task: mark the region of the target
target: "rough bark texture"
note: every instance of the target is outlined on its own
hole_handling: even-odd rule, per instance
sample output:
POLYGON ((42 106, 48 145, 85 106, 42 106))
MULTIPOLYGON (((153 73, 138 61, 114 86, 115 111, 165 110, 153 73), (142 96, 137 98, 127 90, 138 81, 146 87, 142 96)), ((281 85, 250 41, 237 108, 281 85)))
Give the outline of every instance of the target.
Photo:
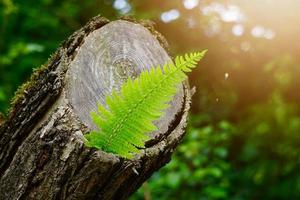
POLYGON ((166 116, 156 123, 159 128, 157 132, 151 134, 152 139, 146 143, 146 148, 132 160, 126 160, 111 154, 85 147, 83 143, 83 135, 94 127, 86 113, 96 108, 95 101, 103 99, 104 95, 110 92, 113 87, 117 89, 127 76, 135 76, 152 65, 161 64, 171 59, 165 51, 166 43, 162 36, 153 29, 151 23, 145 21, 137 22, 128 19, 111 22, 101 17, 95 17, 86 25, 71 36, 57 51, 42 68, 34 73, 30 81, 19 90, 12 105, 8 118, 0 123, 0 200, 33 199, 125 199, 131 194, 153 173, 168 162, 172 153, 184 135, 191 95, 187 83, 182 84, 172 102, 166 116), (110 58, 105 60, 104 56, 110 58), (108 52, 108 56, 103 55, 108 52))

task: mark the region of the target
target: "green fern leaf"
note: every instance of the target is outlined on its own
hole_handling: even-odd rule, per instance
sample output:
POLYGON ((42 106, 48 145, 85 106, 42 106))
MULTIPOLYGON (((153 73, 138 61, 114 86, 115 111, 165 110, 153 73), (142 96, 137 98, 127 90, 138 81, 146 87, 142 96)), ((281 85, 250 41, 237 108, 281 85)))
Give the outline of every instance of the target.
POLYGON ((99 130, 93 131, 85 136, 87 146, 97 148, 107 152, 111 152, 126 158, 132 158, 133 153, 139 153, 139 148, 144 148, 144 142, 150 139, 147 134, 157 129, 153 122, 158 119, 163 115, 163 110, 169 106, 168 103, 177 92, 178 85, 187 78, 185 72, 189 72, 196 67, 197 63, 205 54, 206 50, 205 51, 177 56, 175 60, 175 64, 171 62, 161 67, 152 68, 148 71, 143 71, 137 79, 133 80, 130 77, 121 87, 120 93, 113 89, 112 94, 106 96, 106 106, 98 104, 98 112, 91 112, 91 118, 99 130))

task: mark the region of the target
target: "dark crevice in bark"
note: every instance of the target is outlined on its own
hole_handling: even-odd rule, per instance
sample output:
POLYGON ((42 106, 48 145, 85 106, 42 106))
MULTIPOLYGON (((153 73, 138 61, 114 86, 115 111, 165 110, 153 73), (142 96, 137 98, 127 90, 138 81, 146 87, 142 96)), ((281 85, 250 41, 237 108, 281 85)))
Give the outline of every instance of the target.
POLYGON ((117 182, 117 177, 118 179, 124 170, 123 166, 124 162, 124 161, 122 158, 118 164, 117 164, 109 175, 110 179, 106 180, 103 182, 103 186, 99 187, 96 187, 95 190, 96 192, 94 197, 92 198, 95 200, 100 199, 104 199, 104 197, 107 192, 108 191, 112 189, 110 188, 108 188, 107 185, 117 182))
POLYGON ((77 165, 72 175, 68 177, 64 184, 61 185, 64 187, 61 187, 59 193, 58 191, 58 196, 61 196, 63 191, 62 192, 63 188, 65 189, 66 197, 67 197, 74 192, 72 189, 72 187, 71 182, 75 175, 80 173, 80 171, 84 170, 84 168, 89 160, 90 160, 91 156, 94 152, 96 150, 90 149, 87 150, 83 150, 78 157, 80 158, 80 161, 76 163, 77 165))

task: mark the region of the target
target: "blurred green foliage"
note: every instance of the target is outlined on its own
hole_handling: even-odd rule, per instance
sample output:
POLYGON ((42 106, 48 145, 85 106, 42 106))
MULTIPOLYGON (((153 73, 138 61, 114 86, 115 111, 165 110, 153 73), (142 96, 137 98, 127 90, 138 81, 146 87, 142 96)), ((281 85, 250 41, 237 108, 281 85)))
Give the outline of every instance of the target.
MULTIPOLYGON (((178 148, 177 153, 172 157, 172 162, 157 173, 150 179, 148 189, 151 193, 153 199, 212 199, 229 198, 230 190, 232 187, 229 174, 233 172, 231 164, 226 161, 229 156, 229 152, 230 138, 232 138, 234 127, 226 121, 222 121, 214 125, 205 125, 200 128, 192 127, 191 125, 206 122, 205 118, 198 116, 196 116, 191 119, 191 123, 189 127, 188 132, 182 144, 178 148)), ((143 199, 144 192, 145 188, 143 186, 135 195, 132 199, 143 199)))
POLYGON ((75 0, 62 1, 56 0, 28 0, 24 1, 20 0, 0 0, 0 90, 0 112, 7 112, 9 105, 9 98, 10 100, 19 85, 28 80, 33 68, 37 68, 41 65, 46 62, 50 55, 55 52, 61 42, 67 38, 72 32, 78 29, 92 17, 99 14, 99 10, 95 9, 95 5, 101 6, 101 13, 111 19, 117 18, 118 12, 112 8, 112 1, 98 0, 87 0, 83 2, 75 0))
POLYGON ((300 135, 300 117, 296 115, 296 108, 289 104, 285 103, 280 95, 274 94, 268 102, 251 107, 247 116, 246 115, 240 123, 234 123, 223 120, 213 124, 209 119, 203 115, 192 115, 186 137, 173 157, 171 163, 152 176, 148 184, 144 185, 131 199, 144 199, 145 194, 151 194, 151 199, 231 199, 235 200, 250 199, 296 199, 300 198, 300 176, 298 171, 300 163, 299 155, 300 135))
POLYGON ((256 0, 248 1, 236 0, 232 1, 222 0, 175 0, 171 1, 151 0, 88 0, 84 1, 72 0, 0 0, 0 112, 6 112, 9 106, 9 102, 18 86, 28 79, 33 69, 41 66, 57 48, 61 42, 95 15, 100 14, 110 19, 128 13, 137 18, 148 18, 156 22, 156 29, 163 33, 170 44, 172 53, 176 54, 207 48, 209 52, 200 65, 190 76, 190 82, 197 87, 197 93, 193 96, 192 112, 186 137, 173 156, 172 161, 153 176, 131 199, 173 199, 198 199, 202 200, 221 199, 245 200, 250 199, 300 199, 300 175, 299 171, 300 161, 300 78, 299 42, 300 27, 296 24, 300 16, 298 10, 300 2, 292 0, 266 1, 256 0), (170 10, 173 15, 170 22, 170 10))

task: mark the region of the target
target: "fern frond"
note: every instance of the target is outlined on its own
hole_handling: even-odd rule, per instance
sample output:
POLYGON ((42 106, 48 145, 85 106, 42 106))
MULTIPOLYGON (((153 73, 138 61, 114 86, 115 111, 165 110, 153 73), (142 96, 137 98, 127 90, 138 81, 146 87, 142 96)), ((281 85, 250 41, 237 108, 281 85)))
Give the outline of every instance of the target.
POLYGON ((90 147, 94 147, 104 151, 114 153, 126 158, 132 158, 132 153, 139 153, 139 148, 143 148, 146 140, 150 139, 147 133, 151 132, 157 129, 153 122, 158 119, 163 115, 163 110, 169 106, 168 102, 172 100, 177 91, 178 86, 186 77, 186 72, 189 72, 196 67, 197 63, 205 54, 206 50, 205 51, 177 56, 174 63, 170 62, 162 67, 151 68, 149 71, 143 71, 137 79, 133 80, 130 77, 121 87, 120 93, 114 90, 111 95, 106 96, 106 101, 107 107, 98 104, 98 112, 91 112, 91 118, 99 130, 91 132, 85 136, 87 140, 86 145, 90 147))

